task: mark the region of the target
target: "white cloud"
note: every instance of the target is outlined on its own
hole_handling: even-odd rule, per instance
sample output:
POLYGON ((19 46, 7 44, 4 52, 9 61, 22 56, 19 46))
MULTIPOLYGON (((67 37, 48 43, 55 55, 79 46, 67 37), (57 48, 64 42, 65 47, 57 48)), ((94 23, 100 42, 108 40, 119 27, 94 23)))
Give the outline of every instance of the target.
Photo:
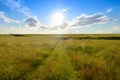
POLYGON ((27 16, 28 16, 32 15, 30 13, 30 9, 26 6, 24 5, 24 1, 22 0, 5 0, 3 1, 5 5, 16 11, 21 13, 27 16))
POLYGON ((89 27, 96 24, 105 24, 105 23, 113 21, 113 20, 108 17, 102 13, 95 13, 97 14, 90 15, 82 14, 79 16, 78 16, 71 21, 64 21, 62 24, 58 25, 53 25, 49 24, 49 25, 40 26, 40 28, 51 30, 62 30, 70 28, 85 27, 89 27))
POLYGON ((61 23, 63 24, 57 25, 51 25, 45 26, 41 26, 41 28, 52 30, 62 30, 67 28, 68 27, 68 23, 66 22, 61 23))
POLYGON ((19 21, 12 19, 11 19, 7 17, 6 17, 4 12, 0 11, 0 18, 4 20, 5 22, 10 23, 19 23, 19 21))
POLYGON ((30 17, 24 20, 26 28, 27 27, 40 27, 40 23, 38 19, 36 18, 38 17, 30 17))
POLYGON ((69 26, 73 27, 80 26, 78 27, 83 27, 90 26, 96 24, 102 24, 112 21, 111 19, 102 13, 95 13, 97 14, 90 15, 82 14, 79 16, 75 18, 71 21, 70 22, 69 26))
POLYGON ((109 8, 109 10, 108 8, 106 12, 109 13, 113 11, 113 8, 109 8))
POLYGON ((64 21, 62 24, 58 25, 53 25, 49 24, 51 25, 41 26, 41 28, 52 30, 57 30, 61 29, 62 30, 68 28, 82 27, 86 27, 97 24, 104 24, 111 21, 114 21, 102 13, 95 13, 97 14, 90 15, 82 14, 79 16, 78 16, 71 21, 64 21))
MULTIPOLYGON (((66 21, 66 20, 62 23, 58 25, 51 24, 47 25, 41 25, 39 19, 38 21, 37 17, 29 17, 23 20, 20 20, 23 22, 20 22, 20 24, 24 22, 25 23, 24 27, 0 27, 0 32, 7 33, 21 33, 19 34, 24 33, 28 34, 32 33, 30 34, 37 33, 52 33, 50 34, 55 33, 55 34, 58 33, 67 33, 68 28, 75 28, 84 27, 88 26, 87 27, 92 25, 99 24, 103 24, 108 22, 113 21, 113 20, 109 18, 109 17, 104 14, 101 13, 97 13, 92 15, 81 14, 81 15, 76 17, 72 20, 70 21, 66 21)), ((7 18, 4 14, 4 12, 0 12, 0 18, 4 19, 4 21, 9 23, 12 22, 16 22, 16 20, 11 19, 7 18)), ((115 30, 119 29, 117 28, 118 29, 113 29, 115 30)))
POLYGON ((61 10, 64 12, 65 12, 69 10, 71 8, 68 7, 61 10))

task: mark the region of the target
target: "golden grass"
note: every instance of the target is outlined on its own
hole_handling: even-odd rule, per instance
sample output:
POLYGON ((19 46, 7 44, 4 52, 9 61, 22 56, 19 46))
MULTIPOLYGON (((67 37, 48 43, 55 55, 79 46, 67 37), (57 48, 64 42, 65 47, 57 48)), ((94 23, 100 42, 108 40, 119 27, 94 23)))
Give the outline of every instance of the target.
POLYGON ((62 36, 56 35, 6 35, 0 35, 0 80, 120 80, 120 75, 119 77, 120 71, 120 39, 119 41, 120 35, 112 35, 114 34, 108 35, 78 35, 74 34, 70 35, 69 34, 67 35, 60 35, 62 36), (98 37, 102 37, 100 39, 100 41, 98 37))

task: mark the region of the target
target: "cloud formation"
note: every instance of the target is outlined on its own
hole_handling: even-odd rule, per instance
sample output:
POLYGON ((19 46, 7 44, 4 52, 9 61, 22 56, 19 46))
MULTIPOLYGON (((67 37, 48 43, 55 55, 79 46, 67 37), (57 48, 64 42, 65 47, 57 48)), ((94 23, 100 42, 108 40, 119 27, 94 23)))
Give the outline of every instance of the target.
POLYGON ((71 9, 72 8, 69 7, 62 9, 62 12, 65 12, 71 9))
MULTIPOLYGON (((61 24, 57 25, 52 24, 46 25, 40 25, 40 23, 38 19, 36 18, 38 17, 29 17, 25 19, 24 18, 25 26, 26 27, 39 27, 44 29, 53 30, 57 30, 61 29, 62 30, 63 29, 77 27, 86 27, 96 24, 102 24, 112 21, 112 19, 111 19, 102 13, 95 13, 97 14, 90 15, 82 14, 79 16, 78 16, 72 20, 70 21, 63 21, 61 24)), ((5 22, 10 23, 19 23, 19 21, 12 19, 11 19, 7 17, 6 17, 4 12, 0 11, 0 18, 4 20, 5 22)))
POLYGON ((22 0, 5 0, 3 1, 2 1, 5 5, 11 8, 11 9, 21 13, 27 16, 28 16, 32 15, 30 13, 30 9, 26 6, 24 5, 24 1, 22 0))
POLYGON ((109 10, 108 8, 106 12, 108 13, 112 12, 113 8, 109 8, 109 10))
POLYGON ((111 19, 110 19, 105 15, 101 13, 95 13, 97 14, 90 15, 82 14, 71 21, 69 25, 72 27, 78 26, 83 27, 90 26, 96 24, 104 24, 104 23, 112 21, 111 19))
POLYGON ((24 20, 26 28, 27 27, 40 27, 40 23, 38 19, 35 17, 30 17, 24 20))
POLYGON ((111 21, 114 21, 102 13, 95 13, 97 14, 90 15, 82 14, 79 16, 78 16, 72 20, 70 21, 65 21, 62 23, 58 25, 50 25, 52 24, 44 26, 40 26, 40 28, 42 28, 52 30, 56 30, 63 29, 61 30, 68 28, 81 27, 88 27, 92 25, 99 24, 104 24, 111 21))
POLYGON ((57 30, 66 29, 68 27, 68 23, 66 22, 64 22, 58 25, 48 25, 46 28, 44 25, 44 28, 51 30, 57 30))
MULTIPOLYGON (((4 12, 0 11, 0 18, 4 20, 5 22, 10 23, 20 23, 20 24, 24 22, 25 23, 24 28, 20 28, 19 30, 19 28, 12 29, 10 28, 13 33, 15 30, 16 29, 18 31, 17 34, 20 30, 21 33, 22 31, 28 33, 31 31, 32 31, 33 29, 35 34, 35 30, 38 34, 40 30, 43 29, 47 31, 53 31, 51 32, 60 31, 64 31, 68 29, 68 28, 72 28, 77 27, 75 28, 84 27, 88 27, 92 25, 99 24, 103 24, 108 22, 113 21, 113 20, 109 18, 109 17, 102 13, 98 13, 91 15, 81 14, 81 15, 74 18, 70 21, 66 21, 66 20, 61 23, 62 24, 57 25, 53 24, 45 25, 41 25, 39 19, 38 21, 37 17, 32 17, 32 16, 27 18, 23 20, 20 21, 22 22, 12 19, 11 19, 7 17, 6 17, 4 12), (27 31, 28 29, 28 32, 27 31)), ((6 29, 5 27, 2 29, 6 29)), ((114 29, 116 30, 119 28, 115 29, 117 28, 114 29)))
POLYGON ((19 23, 19 21, 12 19, 11 19, 7 17, 6 17, 4 12, 0 11, 0 18, 2 19, 7 23, 19 23))

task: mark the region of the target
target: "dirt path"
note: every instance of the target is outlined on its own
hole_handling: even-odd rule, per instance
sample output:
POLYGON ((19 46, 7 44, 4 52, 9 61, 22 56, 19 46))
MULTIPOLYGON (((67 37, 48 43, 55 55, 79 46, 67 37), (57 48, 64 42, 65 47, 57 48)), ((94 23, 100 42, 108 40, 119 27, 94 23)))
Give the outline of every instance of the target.
POLYGON ((26 77, 32 80, 34 79, 35 80, 75 80, 75 72, 72 67, 71 64, 70 58, 66 53, 66 52, 65 48, 66 50, 65 45, 64 43, 66 42, 63 40, 59 40, 56 45, 50 56, 45 60, 44 61, 42 65, 36 70, 32 73, 31 72, 31 76, 27 77, 29 76, 26 77))

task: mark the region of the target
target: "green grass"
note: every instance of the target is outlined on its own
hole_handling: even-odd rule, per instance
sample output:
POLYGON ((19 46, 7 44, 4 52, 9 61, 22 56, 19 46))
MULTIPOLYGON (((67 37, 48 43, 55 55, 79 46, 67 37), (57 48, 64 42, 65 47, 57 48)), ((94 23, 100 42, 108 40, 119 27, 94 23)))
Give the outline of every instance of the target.
POLYGON ((120 80, 120 75, 119 77, 120 71, 120 35, 118 34, 108 34, 110 35, 102 34, 101 35, 95 34, 88 34, 90 35, 84 34, 78 35, 74 34, 58 35, 34 35, 14 34, 6 35, 2 34, 4 35, 0 35, 0 80, 120 80))

